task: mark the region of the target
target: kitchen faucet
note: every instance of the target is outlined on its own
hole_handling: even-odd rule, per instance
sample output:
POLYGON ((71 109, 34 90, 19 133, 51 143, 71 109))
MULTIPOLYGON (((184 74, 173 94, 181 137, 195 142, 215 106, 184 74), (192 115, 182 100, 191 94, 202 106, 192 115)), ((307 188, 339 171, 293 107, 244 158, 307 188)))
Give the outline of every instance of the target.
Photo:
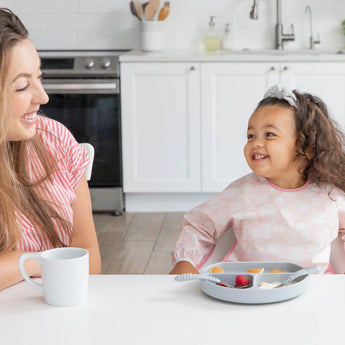
POLYGON ((312 21, 312 13, 311 8, 308 4, 305 9, 305 13, 308 13, 309 15, 310 34, 309 42, 310 40, 309 48, 312 49, 313 49, 315 44, 320 44, 321 42, 318 33, 318 37, 317 40, 314 40, 313 34, 312 21))
MULTIPOLYGON (((283 42, 286 41, 294 41, 295 39, 293 24, 291 25, 292 33, 288 34, 284 34, 283 30, 283 26, 281 20, 281 0, 276 0, 276 15, 275 36, 275 49, 283 49, 283 42)), ((254 0, 254 1, 250 14, 250 18, 253 19, 258 19, 258 0, 254 0)))
POLYGON ((250 14, 250 18, 253 19, 258 19, 258 0, 254 0, 254 1, 250 14))

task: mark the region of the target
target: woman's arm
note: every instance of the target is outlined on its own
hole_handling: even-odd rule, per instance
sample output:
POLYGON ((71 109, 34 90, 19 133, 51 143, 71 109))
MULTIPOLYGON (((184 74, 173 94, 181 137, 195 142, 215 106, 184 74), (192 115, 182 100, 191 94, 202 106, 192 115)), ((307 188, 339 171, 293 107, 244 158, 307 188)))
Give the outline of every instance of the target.
MULTIPOLYGON (((24 253, 19 251, 13 251, 8 253, 2 254, 0 256, 0 290, 1 290, 17 283, 23 280, 23 277, 20 271, 18 261, 20 255, 24 253)), ((29 276, 34 277, 40 277, 41 274, 40 269, 38 262, 32 259, 25 260, 25 269, 29 276)))
POLYGON ((84 175, 78 185, 76 191, 76 199, 72 205, 73 215, 73 231, 70 246, 79 247, 89 250, 90 270, 89 268, 90 274, 101 274, 101 261, 99 247, 96 233, 92 213, 91 201, 88 184, 84 175))

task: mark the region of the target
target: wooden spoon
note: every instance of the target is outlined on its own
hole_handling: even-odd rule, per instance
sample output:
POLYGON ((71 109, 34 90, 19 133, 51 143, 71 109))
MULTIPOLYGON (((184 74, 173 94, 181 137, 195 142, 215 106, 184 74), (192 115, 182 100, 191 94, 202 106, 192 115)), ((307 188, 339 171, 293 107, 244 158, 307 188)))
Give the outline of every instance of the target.
POLYGON ((159 12, 158 19, 160 21, 162 21, 166 19, 169 14, 170 10, 169 11, 169 7, 165 6, 163 6, 159 12))
POLYGON ((140 0, 135 0, 134 2, 134 6, 137 14, 140 19, 141 20, 142 20, 143 10, 142 6, 140 2, 140 0))
POLYGON ((133 1, 130 1, 130 7, 131 13, 141 21, 141 16, 139 16, 137 12, 133 1))
POLYGON ((154 16, 158 10, 160 4, 160 0, 149 0, 149 2, 145 9, 145 14, 148 21, 152 21, 154 16))
POLYGON ((149 4, 148 0, 146 3, 145 1, 142 5, 143 11, 145 14, 145 10, 148 4, 149 4))

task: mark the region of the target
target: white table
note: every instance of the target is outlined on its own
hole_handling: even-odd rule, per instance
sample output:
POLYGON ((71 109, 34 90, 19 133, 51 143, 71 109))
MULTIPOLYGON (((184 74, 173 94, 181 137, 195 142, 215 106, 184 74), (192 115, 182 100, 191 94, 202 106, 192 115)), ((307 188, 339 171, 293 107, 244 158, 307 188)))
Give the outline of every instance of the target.
POLYGON ((288 344, 325 345, 331 343, 342 345, 345 340, 345 275, 329 275, 311 276, 308 288, 304 294, 294 299, 276 304, 256 305, 243 305, 224 302, 210 298, 201 292, 197 281, 180 283, 173 281, 173 276, 163 275, 102 275, 90 276, 88 301, 84 305, 69 307, 54 307, 47 305, 37 291, 27 283, 23 282, 0 292, 0 344, 7 345, 35 344, 42 345, 68 344, 78 345, 99 344, 178 345, 228 344, 283 345, 288 344))

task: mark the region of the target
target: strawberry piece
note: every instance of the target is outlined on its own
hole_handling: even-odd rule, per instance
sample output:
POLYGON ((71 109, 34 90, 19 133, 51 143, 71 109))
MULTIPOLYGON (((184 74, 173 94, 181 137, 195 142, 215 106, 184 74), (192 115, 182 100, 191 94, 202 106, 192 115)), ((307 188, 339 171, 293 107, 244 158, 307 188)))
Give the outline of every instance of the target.
POLYGON ((236 278, 236 283, 235 287, 244 287, 249 285, 249 281, 246 277, 242 275, 238 275, 236 278))
POLYGON ((216 285, 224 287, 229 287, 229 285, 223 282, 220 282, 216 284, 216 285))

